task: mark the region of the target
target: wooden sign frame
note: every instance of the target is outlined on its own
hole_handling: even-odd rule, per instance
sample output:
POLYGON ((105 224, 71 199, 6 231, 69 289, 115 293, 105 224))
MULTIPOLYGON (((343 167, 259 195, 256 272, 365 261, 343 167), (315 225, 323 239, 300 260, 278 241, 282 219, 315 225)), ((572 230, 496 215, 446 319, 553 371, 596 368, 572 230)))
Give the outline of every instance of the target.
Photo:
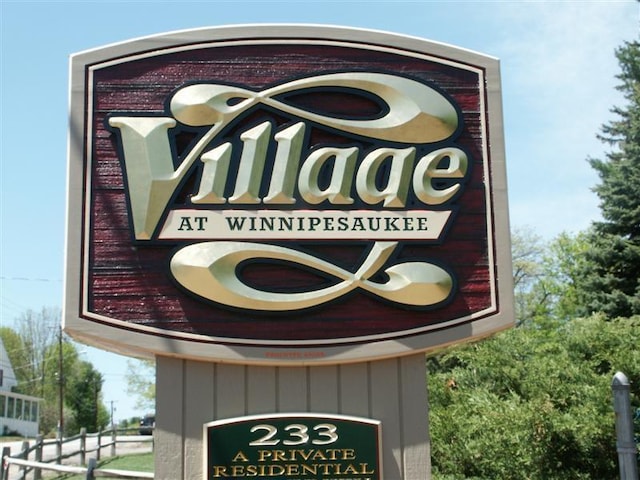
POLYGON ((201 29, 149 37, 77 54, 72 57, 65 313, 65 331, 83 341, 121 353, 143 356, 167 355, 198 360, 270 365, 314 365, 372 360, 412 354, 487 335, 513 325, 512 281, 498 60, 480 54, 416 38, 350 28, 285 25, 260 25, 201 29), (239 221, 238 209, 251 227, 237 239, 233 230, 222 235, 222 226, 239 221), (272 223, 300 226, 291 237, 277 237, 272 223), (346 90, 361 92, 358 98, 344 104, 346 90), (145 161, 161 173, 140 172, 145 161), (299 160, 297 176, 285 172, 299 160), (256 187, 251 179, 262 171, 262 182, 256 187), (222 174, 227 161, 235 176, 222 174), (341 237, 341 224, 354 235, 341 237), (405 123, 391 124, 397 112, 405 123), (138 147, 149 149, 147 161, 138 147), (222 111, 216 102, 226 95, 222 111), (223 126, 215 131, 218 113, 223 126), (404 114, 415 107, 419 114, 404 114))

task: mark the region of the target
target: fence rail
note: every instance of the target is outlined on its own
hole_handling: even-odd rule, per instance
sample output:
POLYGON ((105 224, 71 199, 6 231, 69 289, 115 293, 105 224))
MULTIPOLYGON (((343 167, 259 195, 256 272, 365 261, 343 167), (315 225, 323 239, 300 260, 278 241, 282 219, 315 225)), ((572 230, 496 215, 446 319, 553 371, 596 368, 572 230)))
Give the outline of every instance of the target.
POLYGON ((153 436, 130 438, 123 436, 138 429, 118 429, 108 430, 88 435, 83 428, 80 434, 71 437, 46 440, 41 436, 36 437, 35 443, 31 447, 27 441, 23 442, 20 450, 17 454, 11 455, 10 447, 4 447, 2 451, 0 471, 0 480, 9 480, 9 471, 11 466, 20 467, 19 480, 26 480, 28 474, 32 473, 33 480, 42 480, 42 470, 56 471, 65 474, 86 475, 86 479, 93 479, 98 477, 138 479, 154 479, 154 474, 150 472, 141 472, 107 469, 96 469, 97 463, 100 459, 102 450, 109 448, 111 457, 116 456, 116 444, 129 443, 150 443, 153 447, 153 436), (55 453, 49 460, 43 460, 43 452, 47 446, 55 448, 55 453), (62 461, 78 455, 80 460, 80 465, 62 465, 62 461), (74 450, 63 453, 63 445, 79 441, 78 450, 74 450), (95 446, 87 447, 87 440, 96 438, 95 446), (86 462, 87 454, 95 452, 95 457, 86 462), (33 460, 29 459, 32 454, 33 460))

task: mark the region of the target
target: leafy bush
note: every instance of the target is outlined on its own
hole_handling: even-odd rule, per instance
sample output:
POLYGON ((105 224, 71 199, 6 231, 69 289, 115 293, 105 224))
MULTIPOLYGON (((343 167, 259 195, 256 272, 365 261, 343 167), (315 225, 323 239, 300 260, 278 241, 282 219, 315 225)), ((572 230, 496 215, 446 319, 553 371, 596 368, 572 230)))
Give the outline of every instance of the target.
POLYGON ((623 371, 632 383, 632 406, 640 407, 640 351, 638 347, 640 317, 609 321, 596 316, 560 324, 549 322, 510 330, 484 341, 454 348, 428 359, 429 370, 431 446, 434 480, 476 479, 519 479, 543 480, 616 479, 618 474, 614 416, 612 404, 611 381, 616 371, 623 371))

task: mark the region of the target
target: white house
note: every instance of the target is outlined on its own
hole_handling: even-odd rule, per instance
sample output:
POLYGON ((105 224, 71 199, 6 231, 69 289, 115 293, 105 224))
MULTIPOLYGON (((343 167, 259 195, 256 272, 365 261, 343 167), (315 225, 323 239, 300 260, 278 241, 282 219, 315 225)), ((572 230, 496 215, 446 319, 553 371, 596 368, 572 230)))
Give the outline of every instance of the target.
POLYGON ((39 403, 41 399, 13 392, 13 387, 17 386, 17 380, 6 350, 0 338, 0 434, 4 435, 10 433, 15 432, 26 437, 33 437, 38 434, 39 426, 39 403))

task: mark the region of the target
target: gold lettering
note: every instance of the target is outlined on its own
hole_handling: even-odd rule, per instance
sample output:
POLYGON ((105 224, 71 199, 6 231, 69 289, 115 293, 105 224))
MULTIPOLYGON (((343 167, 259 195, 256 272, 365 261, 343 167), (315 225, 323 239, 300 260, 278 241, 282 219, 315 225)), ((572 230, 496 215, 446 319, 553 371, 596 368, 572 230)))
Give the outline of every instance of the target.
POLYGON ((204 166, 197 195, 191 197, 191 202, 195 204, 222 204, 226 202, 224 195, 225 184, 226 184, 231 157, 232 147, 230 143, 226 143, 200 156, 204 166))
POLYGON ((271 451, 267 450, 258 450, 258 460, 259 462, 263 462, 267 460, 270 456, 271 458, 271 451))
POLYGON ((354 465, 350 464, 346 466, 346 467, 342 473, 345 474, 356 474, 361 473, 356 468, 354 465))
POLYGON ((416 149, 412 147, 404 149, 382 148, 373 151, 364 158, 359 167, 356 178, 356 188, 361 199, 368 204, 376 204, 384 201, 384 207, 405 207, 416 149), (376 187, 376 178, 381 167, 389 157, 391 161, 390 171, 386 180, 386 186, 381 190, 376 187))
POLYGON ((271 123, 265 122, 241 134, 240 137, 243 142, 243 148, 233 196, 229 199, 229 203, 257 204, 261 201, 258 196, 265 164, 271 129, 271 123))
POLYGON ((122 145, 135 238, 139 240, 150 240, 162 215, 177 186, 185 175, 189 165, 186 160, 175 170, 167 131, 177 125, 173 118, 159 117, 111 117, 108 122, 110 126, 119 129, 122 145))
POLYGON ((300 467, 300 465, 296 464, 287 464, 286 467, 286 475, 290 476, 293 475, 299 475, 300 467))
POLYGON ((238 452, 235 456, 232 461, 235 462, 241 461, 244 462, 248 462, 249 460, 246 456, 242 451, 238 451, 238 452))
POLYGON ((355 451, 354 449, 343 449, 342 452, 343 452, 342 459, 345 460, 353 460, 356 458, 355 451))
POLYGON ((360 463, 361 470, 360 473, 363 474, 374 474, 375 472, 376 471, 372 469, 368 470, 368 463, 360 463))
POLYGON ((357 168, 358 147, 324 147, 313 150, 302 160, 306 127, 302 120, 276 133, 272 138, 277 144, 270 168, 269 191, 263 199, 260 195, 270 144, 272 124, 266 121, 240 134, 242 145, 233 194, 228 200, 225 195, 232 159, 232 143, 226 142, 205 153, 205 148, 215 143, 223 129, 260 102, 299 118, 382 141, 426 144, 446 140, 454 134, 459 122, 458 113, 451 102, 430 87, 399 76, 360 72, 316 76, 271 87, 260 93, 240 88, 214 84, 189 85, 179 90, 171 100, 169 111, 175 117, 113 116, 108 119, 109 126, 118 134, 121 145, 134 233, 136 240, 151 240, 174 195, 198 159, 203 163, 198 190, 190 200, 195 204, 294 204, 296 181, 299 193, 307 203, 314 205, 327 201, 335 205, 353 205, 352 188, 355 180, 355 189, 362 201, 371 205, 383 203, 385 207, 406 207, 411 180, 416 198, 427 205, 442 205, 459 192, 468 169, 468 158, 462 150, 451 147, 441 148, 422 157, 411 175, 417 148, 379 148, 368 153, 357 168), (361 87, 388 103, 389 111, 379 119, 358 121, 324 116, 280 102, 275 97, 280 93, 320 85, 326 86, 332 82, 361 87), (209 127, 179 163, 174 156, 169 131, 178 125, 176 120, 188 126, 209 127), (320 176, 326 174, 329 186, 321 186, 320 176), (228 105, 228 98, 244 99, 233 105, 228 105), (379 178, 387 165, 385 179, 379 178))
POLYGON ((307 465, 309 464, 301 464, 301 470, 300 475, 309 474, 313 475, 317 475, 318 468, 318 464, 307 465))
POLYGON ((284 467, 280 465, 269 465, 267 470, 269 471, 268 476, 272 476, 283 475, 286 471, 284 467))
POLYGON ((215 465, 217 466, 213 466, 213 478, 217 478, 228 477, 227 472, 226 473, 227 467, 225 466, 219 466, 215 465))
POLYGON ((460 181, 448 187, 439 189, 434 187, 433 182, 434 179, 443 179, 450 180, 461 179, 465 177, 468 169, 468 159, 466 154, 461 149, 448 147, 434 151, 422 157, 416 166, 413 176, 413 185, 414 191, 418 199, 424 203, 431 205, 440 205, 451 199, 461 188, 460 181), (445 167, 441 166, 441 162, 445 162, 448 158, 448 166, 445 167))
POLYGON ((249 477, 253 477, 258 476, 258 466, 254 465, 250 465, 246 466, 246 476, 249 477))
POLYGON ((316 450, 313 455, 311 459, 315 461, 320 460, 325 460, 326 462, 327 458, 326 455, 320 450, 316 450))
POLYGON ((286 455, 286 451, 282 450, 273 450, 273 454, 272 461, 276 462, 279 461, 287 461, 286 455))
POLYGON ((300 122, 274 135, 274 139, 278 144, 275 157, 269 192, 264 200, 264 204, 291 204, 295 203, 294 192, 296 181, 296 175, 298 170, 302 149, 302 143, 304 138, 305 126, 304 122, 300 122))
POLYGON ((292 453, 294 457, 294 458, 291 459, 294 460, 295 458, 295 452, 297 452, 302 459, 306 461, 307 460, 308 460, 313 452, 313 450, 292 450, 292 453))
POLYGON ((324 147, 312 152, 303 163, 299 173, 298 186, 301 195, 306 202, 315 205, 327 200, 334 204, 351 204, 355 201, 350 197, 350 193, 353 180, 353 174, 355 170, 358 151, 357 147, 343 148, 332 148, 324 147), (320 173, 326 162, 333 158, 333 167, 329 186, 322 190, 319 184, 320 173))
POLYGON ((245 466, 241 465, 233 465, 229 468, 231 468, 231 476, 233 477, 244 476, 245 474, 245 466))

